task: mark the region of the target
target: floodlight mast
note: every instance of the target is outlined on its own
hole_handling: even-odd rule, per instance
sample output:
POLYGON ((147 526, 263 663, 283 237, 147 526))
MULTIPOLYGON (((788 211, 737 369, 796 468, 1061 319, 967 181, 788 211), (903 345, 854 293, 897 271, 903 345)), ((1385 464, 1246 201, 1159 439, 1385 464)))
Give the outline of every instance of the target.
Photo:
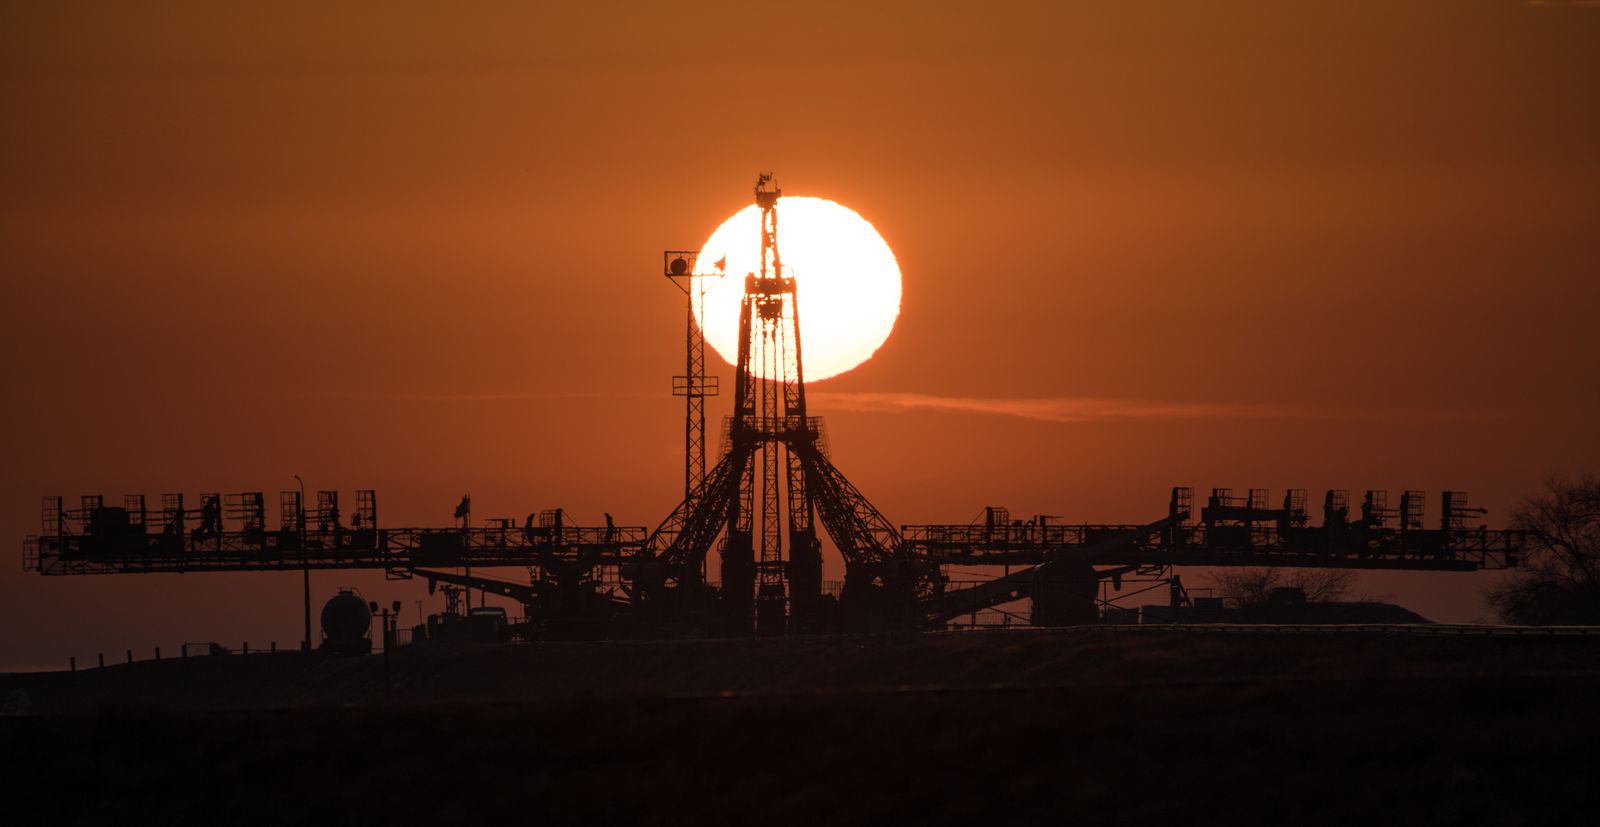
POLYGON ((666 251, 664 255, 665 276, 686 294, 686 375, 673 377, 673 393, 686 399, 685 436, 685 486, 684 501, 692 507, 702 496, 705 477, 705 436, 704 397, 719 395, 719 377, 706 377, 704 366, 704 337, 702 327, 705 293, 726 275, 726 255, 719 253, 680 251, 666 251))

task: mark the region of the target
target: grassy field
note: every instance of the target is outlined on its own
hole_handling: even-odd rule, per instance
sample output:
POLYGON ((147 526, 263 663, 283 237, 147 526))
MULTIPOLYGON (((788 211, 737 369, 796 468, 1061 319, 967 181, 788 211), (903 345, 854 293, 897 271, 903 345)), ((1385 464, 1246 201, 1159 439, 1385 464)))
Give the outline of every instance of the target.
POLYGON ((1598 802, 1591 768, 1599 729, 1600 647, 1583 640, 1412 639, 1372 635, 1211 637, 1081 633, 940 636, 888 647, 841 640, 475 648, 397 655, 393 701, 384 703, 378 659, 333 661, 289 655, 154 662, 68 674, 2 676, 0 691, 27 690, 39 713, 0 719, 0 776, 10 811, 41 813, 52 823, 180 822, 406 824, 582 823, 787 824, 1276 823, 1539 824, 1585 821, 1598 802))

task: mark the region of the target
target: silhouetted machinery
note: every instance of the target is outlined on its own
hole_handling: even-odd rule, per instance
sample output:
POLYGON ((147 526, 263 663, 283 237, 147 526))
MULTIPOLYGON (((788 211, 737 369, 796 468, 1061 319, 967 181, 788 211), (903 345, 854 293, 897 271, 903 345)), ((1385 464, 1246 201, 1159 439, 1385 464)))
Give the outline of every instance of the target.
MULTIPOLYGON (((777 189, 770 174, 761 175, 755 193, 762 220, 760 268, 744 277, 734 409, 725 426, 723 455, 710 472, 705 471, 703 398, 715 395, 716 381, 704 375, 703 344, 693 320, 706 283, 723 276, 724 263, 696 253, 666 253, 666 272, 689 296, 688 373, 674 379, 675 392, 686 397, 684 499, 658 527, 577 526, 559 509, 530 514, 520 527, 510 518, 444 529, 380 528, 374 491, 360 491, 348 526, 341 520, 337 492, 319 492, 315 509, 304 508, 299 491, 280 494, 278 528, 268 529, 263 493, 201 494, 199 508, 187 508, 182 494, 164 495, 160 510, 148 509, 143 495, 129 495, 119 508, 90 495, 69 511, 59 496, 44 498, 42 533, 25 542, 25 568, 49 575, 141 572, 384 569, 391 578, 424 577, 430 585, 499 595, 524 605, 523 636, 556 638, 737 636, 937 628, 980 611, 1030 598, 1030 622, 1040 625, 1092 623, 1126 582, 1167 589, 1175 621, 1189 601, 1174 566, 1271 566, 1458 571, 1515 567, 1522 535, 1468 524, 1485 510, 1468 507, 1465 493, 1445 491, 1437 530, 1424 527, 1425 494, 1407 490, 1393 510, 1384 491, 1367 491, 1355 517, 1346 491, 1326 492, 1320 525, 1311 525, 1306 490, 1291 490, 1274 506, 1267 490, 1214 489, 1194 519, 1191 488, 1174 488, 1164 516, 1144 525, 1071 525, 1049 515, 1014 521, 1004 509, 989 507, 978 520, 961 524, 893 527, 830 461, 820 421, 806 405, 796 280, 783 267, 777 243, 777 189), (834 589, 824 581, 818 521, 844 560, 844 580, 834 589), (482 568, 526 567, 527 583, 484 577, 482 568), (720 583, 709 582, 707 564, 713 548, 720 560, 720 583)), ((428 639, 479 635, 445 630, 442 619, 428 639)), ((447 613, 471 623, 470 597, 464 609, 447 613)))
POLYGON ((323 638, 320 649, 342 655, 363 655, 370 654, 372 647, 370 632, 372 613, 367 602, 352 589, 341 589, 324 606, 320 615, 323 638))
POLYGON ((728 452, 650 537, 624 572, 637 623, 664 634, 719 632, 728 635, 814 633, 839 623, 858 625, 895 602, 906 606, 919 569, 898 553, 898 533, 831 463, 819 446, 819 421, 807 415, 796 281, 784 268, 777 242, 777 203, 781 193, 770 174, 759 176, 754 195, 761 214, 760 271, 746 274, 741 304, 734 409, 728 432, 728 452), (821 547, 814 528, 818 515, 845 560, 846 570, 835 619, 831 599, 824 599, 821 547), (706 583, 706 558, 715 543, 721 560, 721 588, 713 592, 706 583))

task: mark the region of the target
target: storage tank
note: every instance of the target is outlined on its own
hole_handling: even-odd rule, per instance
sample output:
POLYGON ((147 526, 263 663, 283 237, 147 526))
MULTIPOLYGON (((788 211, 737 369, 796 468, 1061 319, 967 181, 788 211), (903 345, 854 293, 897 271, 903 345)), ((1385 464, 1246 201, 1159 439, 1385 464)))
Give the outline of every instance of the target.
POLYGON ((337 594, 326 603, 321 612, 321 622, 323 633, 323 641, 320 648, 336 654, 349 655, 365 655, 371 653, 372 643, 369 637, 372 615, 366 601, 352 589, 340 589, 337 594))

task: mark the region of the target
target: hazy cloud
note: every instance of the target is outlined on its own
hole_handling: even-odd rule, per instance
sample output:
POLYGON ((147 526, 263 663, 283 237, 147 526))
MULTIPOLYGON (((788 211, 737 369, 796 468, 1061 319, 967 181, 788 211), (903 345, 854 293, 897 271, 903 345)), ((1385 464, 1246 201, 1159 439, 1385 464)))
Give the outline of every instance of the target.
MULTIPOLYGON (((990 414, 1061 423, 1122 420, 1239 419, 1408 420, 1470 420, 1498 418, 1501 413, 1363 409, 1291 405, 1216 403, 1197 403, 1081 398, 1026 399, 945 397, 906 393, 850 393, 810 391, 807 398, 815 413, 831 410, 895 413, 923 410, 990 414)), ((397 402, 478 402, 599 398, 648 398, 661 396, 655 393, 522 393, 438 394, 394 392, 314 392, 301 395, 307 398, 366 400, 397 402)))
POLYGON ((1493 415, 1404 411, 1384 411, 1292 405, 1202 404, 1081 398, 1015 399, 953 398, 901 393, 845 393, 811 392, 807 400, 824 409, 881 412, 903 412, 922 409, 995 414, 1062 423, 1113 420, 1236 419, 1447 419, 1480 418, 1493 415))
POLYGON ((640 393, 513 393, 455 394, 399 393, 389 392, 312 392, 298 395, 308 398, 422 402, 433 401, 488 401, 590 398, 643 397, 655 395, 640 393))

